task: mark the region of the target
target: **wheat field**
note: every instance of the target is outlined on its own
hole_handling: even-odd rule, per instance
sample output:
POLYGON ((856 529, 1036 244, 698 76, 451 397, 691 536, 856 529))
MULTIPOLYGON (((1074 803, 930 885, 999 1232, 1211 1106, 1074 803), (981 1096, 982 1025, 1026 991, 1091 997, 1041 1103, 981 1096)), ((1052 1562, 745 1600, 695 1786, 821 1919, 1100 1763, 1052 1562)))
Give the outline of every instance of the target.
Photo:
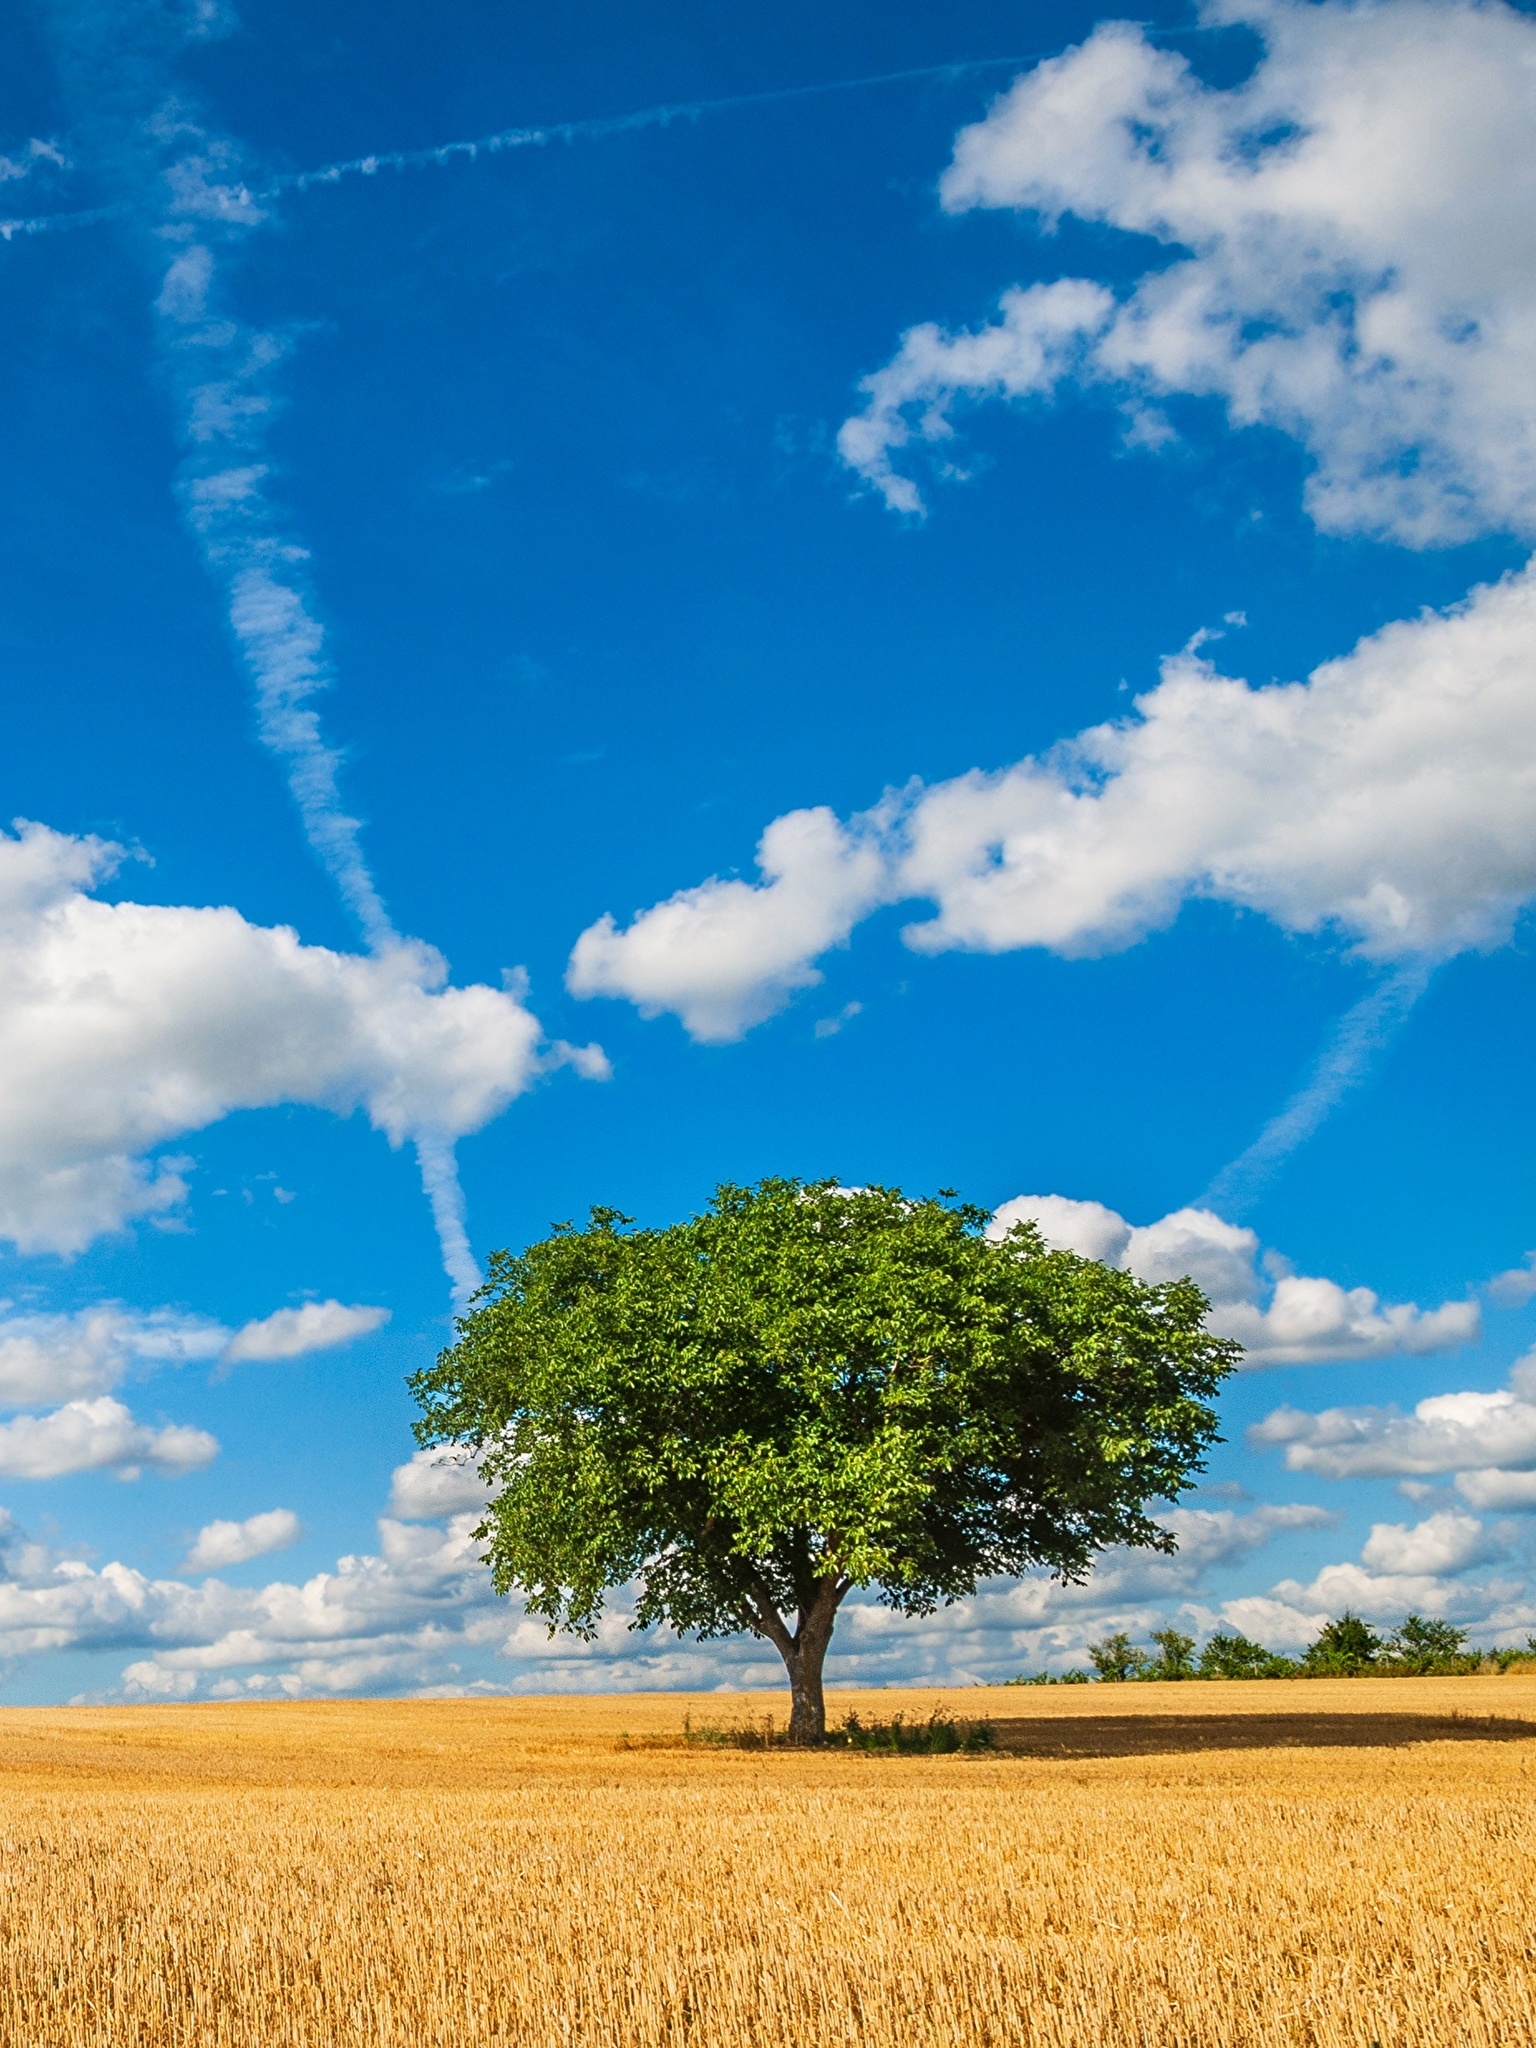
POLYGON ((1251 2044, 1509 2048, 1536 2036, 1536 1677, 836 1695, 836 1709, 995 1716, 1002 1751, 978 1756, 757 1753, 682 1744, 682 1720, 782 1713, 781 1699, 657 1697, 0 1711, 0 2040, 9 2048, 566 2048, 566 2043, 713 2048, 926 2048, 1035 2043, 1072 2048, 1243 2048, 1251 2044))

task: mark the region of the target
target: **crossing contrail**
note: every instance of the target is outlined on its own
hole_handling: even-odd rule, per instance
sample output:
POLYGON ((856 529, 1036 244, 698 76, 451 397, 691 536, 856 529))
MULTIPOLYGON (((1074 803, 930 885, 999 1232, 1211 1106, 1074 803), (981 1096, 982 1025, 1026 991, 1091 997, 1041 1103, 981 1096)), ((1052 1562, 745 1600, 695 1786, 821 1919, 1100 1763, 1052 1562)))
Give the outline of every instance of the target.
POLYGON ((508 128, 475 138, 406 150, 375 153, 276 178, 257 196, 265 198, 339 182, 342 178, 433 167, 553 143, 593 140, 696 121, 714 114, 806 100, 908 82, 957 78, 987 70, 1019 67, 1062 52, 1055 50, 1011 56, 966 60, 821 83, 655 105, 620 115, 508 128))
POLYGON ((1396 1036, 1430 981, 1433 965, 1415 962, 1396 973, 1340 1017, 1304 1083, 1242 1153, 1223 1168, 1196 1200, 1196 1206, 1210 1208, 1233 1221, 1240 1217, 1279 1166, 1313 1134, 1348 1092, 1364 1078, 1376 1058, 1396 1036))
MULTIPOLYGON (((475 137, 409 149, 373 152, 302 171, 283 173, 241 191, 243 198, 255 205, 339 183, 345 179, 444 166, 523 149, 595 140, 700 121, 716 114, 800 102, 907 83, 956 80, 991 70, 1019 69, 1063 55, 1070 44, 1020 54, 954 61, 804 85, 658 104, 622 114, 510 127, 475 137)), ((124 203, 0 220, 0 240, 6 241, 87 226, 125 217, 131 210, 124 203)), ((1148 39, 1167 40, 1210 33, 1207 28, 1144 28, 1148 39)))

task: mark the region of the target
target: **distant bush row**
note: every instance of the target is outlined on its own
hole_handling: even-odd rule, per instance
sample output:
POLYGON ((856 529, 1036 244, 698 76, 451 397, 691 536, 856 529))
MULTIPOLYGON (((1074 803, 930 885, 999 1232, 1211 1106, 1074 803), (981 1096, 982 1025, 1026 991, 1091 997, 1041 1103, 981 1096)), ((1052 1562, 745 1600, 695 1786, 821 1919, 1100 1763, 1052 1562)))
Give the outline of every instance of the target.
POLYGON ((1144 1681, 1447 1675, 1506 1672, 1515 1667, 1536 1665, 1536 1636, 1528 1637, 1526 1649, 1468 1650, 1466 1629, 1411 1613, 1393 1633, 1384 1637, 1362 1618, 1348 1611, 1328 1624, 1298 1660, 1278 1654, 1236 1632, 1217 1632, 1197 1652, 1195 1639, 1171 1628, 1152 1633, 1153 1650, 1135 1645, 1123 1631, 1087 1646, 1094 1671, 1073 1670, 1063 1674, 1021 1675, 1006 1683, 1017 1685, 1144 1681))

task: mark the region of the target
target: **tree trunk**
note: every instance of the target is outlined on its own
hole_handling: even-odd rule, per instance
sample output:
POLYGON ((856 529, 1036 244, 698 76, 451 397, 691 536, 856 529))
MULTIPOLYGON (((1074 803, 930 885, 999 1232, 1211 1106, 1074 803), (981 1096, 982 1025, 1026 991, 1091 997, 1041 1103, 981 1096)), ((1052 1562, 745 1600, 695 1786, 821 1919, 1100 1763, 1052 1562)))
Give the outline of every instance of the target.
POLYGON ((795 1633, 791 1634, 761 1577, 754 1577, 740 1611, 743 1624, 774 1645, 785 1663, 791 1689, 791 1712, 787 1739, 793 1746, 816 1746, 825 1741, 826 1727, 822 1672, 838 1609, 852 1582, 839 1574, 809 1580, 810 1600, 799 1608, 795 1633))
POLYGON ((823 1687, 823 1669, 839 1605, 847 1589, 847 1582, 832 1578, 820 1580, 810 1606, 801 1609, 793 1638, 784 1633, 777 1645, 785 1663, 792 1693, 788 1740, 792 1746, 818 1746, 826 1740, 826 1720, 823 1687))
POLYGON ((826 1722, 823 1686, 823 1667, 831 1630, 829 1625, 824 1638, 818 1641, 796 1639, 784 1655, 791 1689, 791 1707, 787 1741, 793 1746, 817 1746, 825 1741, 826 1722))

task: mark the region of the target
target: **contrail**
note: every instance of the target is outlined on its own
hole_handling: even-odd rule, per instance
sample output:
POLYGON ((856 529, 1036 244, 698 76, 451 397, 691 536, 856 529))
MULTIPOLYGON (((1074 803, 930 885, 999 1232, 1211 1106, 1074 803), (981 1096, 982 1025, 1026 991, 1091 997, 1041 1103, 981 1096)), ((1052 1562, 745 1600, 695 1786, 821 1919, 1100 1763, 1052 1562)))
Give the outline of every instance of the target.
POLYGON ((1318 1129, 1334 1107, 1366 1074, 1376 1057, 1395 1037, 1428 984, 1434 969, 1430 963, 1415 963, 1403 968, 1345 1013, 1334 1028, 1306 1080, 1248 1148, 1222 1169, 1196 1200, 1196 1206, 1213 1209, 1233 1221, 1240 1217, 1278 1167, 1318 1129))
POLYGON ((442 1133, 424 1130, 415 1134, 414 1143, 420 1175, 437 1232, 444 1269, 450 1281, 455 1306, 461 1308, 479 1287, 482 1278, 471 1248, 466 1225, 466 1203, 458 1174, 453 1141, 442 1133))
POLYGON ((8 243, 18 237, 27 237, 91 225, 126 216, 127 208, 117 205, 0 220, 0 240, 8 243))
MULTIPOLYGON (((123 198, 89 217, 121 219, 138 238, 159 280, 154 309, 161 364, 177 408, 184 454, 178 483, 184 512, 207 568, 224 591, 229 623, 255 690, 260 740, 281 762, 305 832, 375 955, 402 947, 362 850, 360 825, 341 802, 338 751, 325 738, 315 700, 333 681, 323 628, 308 598, 306 549, 294 538, 271 496, 266 440, 276 405, 275 376, 289 349, 286 336, 251 326, 230 309, 220 275, 229 257, 269 216, 251 190, 237 146, 201 125, 193 102, 175 89, 173 62, 180 39, 173 13, 154 0, 115 1, 92 8, 61 10, 66 65, 78 78, 99 154, 117 179, 123 198), (103 99, 101 79, 111 78, 114 90, 103 99)), ((478 1285, 455 1168, 452 1136, 435 1125, 410 1131, 456 1304, 478 1285)), ((85 216, 52 215, 12 224, 11 235, 82 224, 85 216)))
POLYGON ((787 103, 917 81, 958 78, 981 71, 1022 66, 1062 53, 1061 49, 1024 54, 960 61, 834 81, 652 106, 620 115, 504 129, 476 138, 405 150, 375 153, 276 178, 257 196, 270 199, 289 191, 303 191, 348 177, 425 168, 553 143, 592 140, 700 120, 714 114, 787 103))
MULTIPOLYGON (((215 241, 261 217, 230 208, 212 222, 173 204, 167 222, 199 236, 181 243, 166 270, 155 306, 164 358, 181 408, 186 449, 180 484, 184 509, 207 566, 225 588, 229 622, 255 688, 260 739, 282 764, 306 836, 375 953, 399 942, 361 848, 360 823, 345 810, 339 787, 340 754, 324 737, 314 699, 334 682, 322 627, 310 608, 302 580, 308 552, 283 532, 268 499, 264 432, 273 407, 269 378, 285 352, 281 340, 230 317, 218 300, 215 241)), ((196 193, 205 213, 208 187, 199 182, 196 193)))
MULTIPOLYGON (((990 70, 1018 69, 1062 56, 1071 44, 1014 55, 963 60, 804 85, 654 105, 624 114, 505 128, 478 137, 409 149, 369 153, 307 170, 281 174, 241 194, 246 200, 260 203, 338 183, 344 179, 442 166, 521 149, 593 140, 698 121, 717 114, 809 100, 912 82, 958 79, 990 70)), ((6 241, 124 218, 130 208, 117 204, 0 221, 0 240, 6 241)), ((1211 33, 1211 29, 1198 25, 1181 28, 1142 28, 1147 39, 1170 40, 1211 33)))

